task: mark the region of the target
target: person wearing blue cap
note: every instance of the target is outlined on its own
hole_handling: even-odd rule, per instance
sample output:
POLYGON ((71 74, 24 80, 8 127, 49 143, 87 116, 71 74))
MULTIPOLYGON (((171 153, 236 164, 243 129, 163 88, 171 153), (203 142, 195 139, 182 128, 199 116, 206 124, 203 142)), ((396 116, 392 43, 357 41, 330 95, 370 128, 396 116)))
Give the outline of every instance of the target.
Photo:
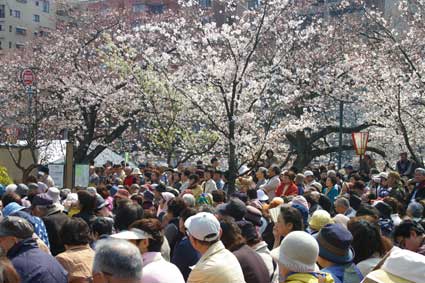
POLYGON ((331 274, 335 282, 336 283, 344 283, 348 282, 353 283, 359 283, 362 281, 363 277, 360 271, 353 262, 354 258, 354 252, 351 246, 353 239, 351 232, 341 225, 337 224, 328 224, 321 229, 319 233, 315 237, 319 245, 319 254, 317 262, 321 268, 321 272, 326 272, 331 274))

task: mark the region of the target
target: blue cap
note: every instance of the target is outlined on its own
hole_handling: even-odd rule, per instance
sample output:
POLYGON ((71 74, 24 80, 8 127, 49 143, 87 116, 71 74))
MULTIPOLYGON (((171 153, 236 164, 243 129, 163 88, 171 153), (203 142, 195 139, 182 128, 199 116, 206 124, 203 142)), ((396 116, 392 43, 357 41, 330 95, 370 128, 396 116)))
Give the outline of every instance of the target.
POLYGON ((114 185, 115 186, 112 186, 109 192, 112 197, 116 196, 115 195, 118 191, 118 186, 114 185))
POLYGON ((5 192, 5 187, 4 186, 0 184, 0 197, 2 197, 5 192))
POLYGON ((11 202, 13 203, 10 203, 3 208, 3 216, 6 217, 19 211, 24 209, 26 208, 22 206, 15 202, 11 202))

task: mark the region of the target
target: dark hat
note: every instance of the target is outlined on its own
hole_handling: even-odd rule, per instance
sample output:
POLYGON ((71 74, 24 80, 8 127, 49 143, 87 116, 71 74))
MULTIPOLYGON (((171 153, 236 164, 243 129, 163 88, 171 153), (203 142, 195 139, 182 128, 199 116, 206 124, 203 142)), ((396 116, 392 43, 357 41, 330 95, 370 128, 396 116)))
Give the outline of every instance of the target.
POLYGON ((109 191, 110 194, 113 198, 115 195, 118 191, 118 186, 114 186, 116 185, 112 186, 111 187, 109 191))
POLYGON ((33 226, 26 220, 22 218, 15 216, 6 216, 0 223, 0 237, 12 236, 17 238, 24 239, 28 238, 33 236, 34 231, 33 226))
POLYGON ((29 188, 28 187, 28 186, 22 183, 20 185, 19 183, 15 192, 21 197, 24 197, 28 195, 29 188))
POLYGON ((243 219, 247 211, 247 209, 245 203, 241 201, 242 200, 235 198, 237 199, 232 199, 226 204, 219 209, 219 213, 223 215, 231 216, 232 217, 237 221, 239 221, 243 219))
POLYGON ((108 204, 100 194, 96 194, 96 211, 98 211, 107 206, 108 204))
POLYGON ((328 224, 321 229, 319 233, 315 237, 318 242, 319 246, 319 256, 333 263, 342 264, 349 263, 353 261, 354 257, 354 252, 351 245, 353 238, 351 232, 343 226, 339 224, 328 224))
POLYGON ((247 207, 247 211, 245 215, 245 219, 250 222, 254 225, 259 226, 263 225, 262 224, 261 217, 262 219, 262 214, 260 210, 252 206, 248 205, 247 207))
POLYGON ((306 226, 307 228, 308 224, 309 210, 304 206, 299 204, 294 204, 290 205, 294 208, 296 208, 300 213, 303 218, 303 222, 305 228, 306 226))
POLYGON ((255 227, 251 222, 244 220, 236 222, 241 230, 242 236, 248 241, 252 240, 258 237, 258 235, 255 227))
POLYGON ((46 193, 41 193, 43 194, 38 194, 34 196, 31 203, 32 203, 32 206, 48 206, 53 205, 53 199, 46 193))
POLYGON ((383 218, 387 218, 387 219, 391 218, 392 210, 391 206, 390 205, 386 203, 381 201, 382 202, 378 202, 375 204, 375 208, 377 208, 380 214, 380 217, 383 218))

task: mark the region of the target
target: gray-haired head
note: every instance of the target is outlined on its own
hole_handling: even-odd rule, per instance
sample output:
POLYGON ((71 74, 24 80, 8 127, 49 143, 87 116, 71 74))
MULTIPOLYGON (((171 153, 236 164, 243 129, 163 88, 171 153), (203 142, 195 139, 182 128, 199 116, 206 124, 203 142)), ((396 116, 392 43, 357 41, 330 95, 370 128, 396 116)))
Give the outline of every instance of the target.
POLYGON ((93 274, 100 273, 104 273, 116 278, 131 280, 141 280, 142 276, 142 260, 141 255, 137 247, 129 242, 124 240, 107 239, 105 240, 101 240, 97 242, 94 262, 93 267, 93 274))
POLYGON ((421 174, 419 175, 425 176, 425 169, 423 168, 417 168, 415 171, 416 174, 421 174))
POLYGON ((335 204, 333 205, 337 206, 341 206, 345 208, 349 208, 350 207, 350 203, 348 199, 344 197, 340 197, 335 200, 335 204))

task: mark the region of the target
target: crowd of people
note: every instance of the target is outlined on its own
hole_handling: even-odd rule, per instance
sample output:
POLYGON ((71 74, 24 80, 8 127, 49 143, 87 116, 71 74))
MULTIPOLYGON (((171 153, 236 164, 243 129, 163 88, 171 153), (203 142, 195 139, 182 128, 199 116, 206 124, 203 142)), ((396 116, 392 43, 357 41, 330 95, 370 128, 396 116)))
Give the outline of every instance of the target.
POLYGON ((218 159, 213 157, 208 165, 198 162, 190 166, 179 165, 175 168, 162 168, 148 163, 132 168, 125 163, 119 164, 106 163, 103 167, 90 166, 90 185, 84 188, 60 189, 56 188, 47 168, 41 168, 37 176, 31 176, 23 183, 0 186, 1 205, 0 236, 0 283, 68 282, 151 283, 273 283, 291 282, 378 283, 425 283, 425 168, 413 168, 403 156, 395 171, 379 171, 368 163, 368 172, 361 170, 357 171, 349 164, 339 171, 333 166, 309 167, 302 171, 293 168, 283 169, 278 166, 272 151, 268 151, 267 157, 262 163, 239 168, 235 189, 228 183, 228 173, 221 171, 218 159))

